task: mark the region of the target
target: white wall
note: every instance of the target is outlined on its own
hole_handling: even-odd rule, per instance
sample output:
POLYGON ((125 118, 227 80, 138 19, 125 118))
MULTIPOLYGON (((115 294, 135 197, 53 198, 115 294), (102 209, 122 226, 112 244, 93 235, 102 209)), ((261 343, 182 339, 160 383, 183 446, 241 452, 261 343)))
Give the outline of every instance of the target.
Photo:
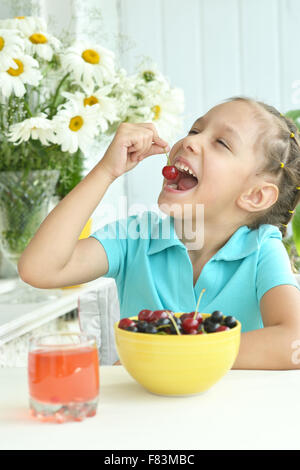
MULTIPOLYGON (((69 23, 72 11, 74 15, 72 26, 79 37, 94 35, 106 47, 112 48, 119 57, 121 64, 130 73, 134 72, 135 66, 145 56, 151 57, 174 86, 184 89, 186 101, 185 118, 185 131, 197 117, 222 100, 233 95, 244 94, 274 105, 282 112, 298 106, 293 102, 293 82, 300 78, 299 44, 300 0, 84 0, 35 0, 41 2, 43 14, 51 13, 58 21, 60 27, 69 23), (86 12, 94 8, 101 8, 102 20, 95 14, 93 20, 87 20, 86 12)), ((104 200, 116 204, 122 194, 128 195, 128 204, 135 202, 146 203, 149 207, 156 202, 162 183, 161 170, 167 160, 163 157, 153 156, 143 162, 132 171, 114 183, 105 196, 104 200)), ((103 153, 103 149, 89 160, 93 164, 103 153)), ((4 0, 0 0, 0 17, 4 16, 4 0)))

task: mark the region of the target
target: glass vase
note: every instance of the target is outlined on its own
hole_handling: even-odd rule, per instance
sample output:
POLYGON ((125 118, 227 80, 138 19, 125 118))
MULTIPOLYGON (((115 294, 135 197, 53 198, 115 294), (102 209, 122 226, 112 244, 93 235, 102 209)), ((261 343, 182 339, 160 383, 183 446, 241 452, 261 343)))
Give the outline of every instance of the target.
POLYGON ((8 171, 0 172, 0 247, 5 257, 11 262, 15 269, 16 275, 15 285, 13 291, 0 296, 0 303, 22 303, 42 301, 58 297, 48 290, 34 288, 23 282, 18 276, 17 265, 19 258, 49 212, 49 204, 54 192, 59 176, 59 170, 26 170, 22 171, 8 171))

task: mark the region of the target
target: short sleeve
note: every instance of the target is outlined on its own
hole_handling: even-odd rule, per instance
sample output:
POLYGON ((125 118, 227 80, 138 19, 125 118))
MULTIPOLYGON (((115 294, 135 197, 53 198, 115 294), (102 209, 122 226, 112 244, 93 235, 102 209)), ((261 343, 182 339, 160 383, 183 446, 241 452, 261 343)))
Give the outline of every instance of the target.
POLYGON ((104 247, 108 260, 109 267, 107 273, 102 277, 107 277, 116 278, 122 275, 124 268, 127 251, 127 229, 128 219, 121 219, 105 225, 93 233, 88 237, 92 237, 98 240, 104 247))
POLYGON ((261 247, 258 260, 256 284, 258 303, 264 294, 273 287, 280 285, 293 285, 299 289, 299 286, 295 277, 292 271, 291 265, 288 254, 281 240, 277 238, 269 238, 261 247))

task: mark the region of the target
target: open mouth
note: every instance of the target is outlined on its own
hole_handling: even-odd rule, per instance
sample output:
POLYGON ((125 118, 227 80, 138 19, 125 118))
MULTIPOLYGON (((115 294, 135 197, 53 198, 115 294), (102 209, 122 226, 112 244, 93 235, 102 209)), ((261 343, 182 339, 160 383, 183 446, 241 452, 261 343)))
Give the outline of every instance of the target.
POLYGON ((192 175, 187 171, 181 168, 177 168, 179 173, 176 179, 174 180, 167 180, 164 186, 167 190, 168 189, 180 192, 190 190, 197 186, 198 182, 198 179, 192 175))

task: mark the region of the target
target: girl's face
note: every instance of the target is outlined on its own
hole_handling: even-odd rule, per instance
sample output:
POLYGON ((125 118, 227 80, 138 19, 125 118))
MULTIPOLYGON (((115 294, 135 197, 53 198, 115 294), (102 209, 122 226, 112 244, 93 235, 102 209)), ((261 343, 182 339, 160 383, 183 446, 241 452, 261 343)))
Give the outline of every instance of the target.
POLYGON ((189 181, 185 183, 182 175, 175 180, 180 189, 170 189, 166 186, 175 182, 164 179, 163 187, 158 199, 158 205, 162 211, 176 218, 182 218, 185 204, 192 206, 193 219, 196 215, 195 208, 196 203, 204 205, 205 221, 217 214, 229 215, 234 210, 238 210, 238 197, 257 180, 256 172, 262 162, 253 147, 255 143, 259 125, 253 116, 254 109, 247 103, 239 101, 232 101, 215 107, 194 123, 187 136, 177 142, 170 151, 170 161, 172 165, 180 162, 189 167, 196 176, 197 180, 188 177, 189 181), (184 190, 183 187, 189 185, 191 189, 184 190))

